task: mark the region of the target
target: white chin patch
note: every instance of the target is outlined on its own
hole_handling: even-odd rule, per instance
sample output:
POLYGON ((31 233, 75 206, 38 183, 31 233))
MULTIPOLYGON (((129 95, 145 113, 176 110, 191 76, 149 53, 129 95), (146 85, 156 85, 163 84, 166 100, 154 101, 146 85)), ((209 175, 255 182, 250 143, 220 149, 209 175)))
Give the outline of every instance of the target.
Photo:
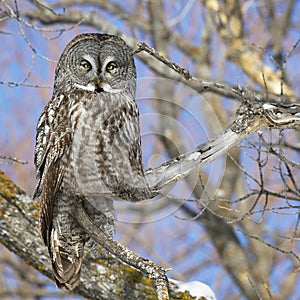
POLYGON ((95 89, 95 85, 89 83, 88 85, 81 85, 76 83, 73 85, 79 89, 87 91, 94 92, 96 88, 95 89))
POLYGON ((123 89, 114 89, 107 83, 101 83, 100 86, 105 92, 112 93, 118 93, 123 91, 123 89))

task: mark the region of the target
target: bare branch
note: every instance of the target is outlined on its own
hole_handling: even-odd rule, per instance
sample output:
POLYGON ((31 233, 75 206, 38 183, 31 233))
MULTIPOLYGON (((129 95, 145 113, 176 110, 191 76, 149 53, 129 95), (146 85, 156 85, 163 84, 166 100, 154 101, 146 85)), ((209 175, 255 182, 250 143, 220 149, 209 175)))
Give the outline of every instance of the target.
POLYGON ((28 162, 24 160, 22 160, 18 158, 5 155, 4 155, 0 153, 0 159, 3 159, 4 161, 5 162, 0 162, 0 164, 3 163, 1 164, 6 163, 14 163, 27 164, 28 162))
POLYGON ((175 63, 170 61, 170 60, 163 56, 159 54, 160 53, 153 48, 149 47, 146 43, 142 42, 137 43, 138 47, 133 53, 134 54, 136 54, 142 51, 144 51, 148 53, 160 61, 165 64, 171 69, 183 76, 184 76, 186 80, 193 78, 188 70, 181 67, 175 63))
POLYGON ((249 134, 256 131, 260 126, 265 125, 272 127, 284 129, 291 128, 296 129, 300 127, 300 105, 296 104, 292 105, 267 104, 251 103, 251 99, 244 97, 242 101, 249 103, 241 106, 238 111, 237 118, 229 128, 213 140, 199 146, 192 151, 179 156, 154 169, 148 169, 145 174, 149 185, 153 190, 158 190, 183 178, 189 174, 195 167, 204 165, 212 161, 217 157, 228 151, 232 147, 236 145, 241 141, 249 134))

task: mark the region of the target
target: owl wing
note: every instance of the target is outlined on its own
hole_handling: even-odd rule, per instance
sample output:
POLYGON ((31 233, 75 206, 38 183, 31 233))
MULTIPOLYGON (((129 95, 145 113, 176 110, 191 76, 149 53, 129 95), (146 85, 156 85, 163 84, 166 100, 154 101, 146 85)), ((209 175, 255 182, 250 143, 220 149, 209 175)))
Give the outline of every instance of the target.
POLYGON ((44 242, 49 247, 52 224, 52 216, 54 203, 57 192, 60 187, 64 172, 64 169, 61 163, 63 155, 67 155, 71 139, 71 131, 66 110, 62 104, 66 97, 62 95, 58 97, 54 96, 51 101, 47 104, 40 117, 37 125, 36 144, 34 156, 34 161, 37 172, 37 178, 38 182, 34 194, 34 198, 39 197, 41 201, 40 216, 41 231, 44 242))

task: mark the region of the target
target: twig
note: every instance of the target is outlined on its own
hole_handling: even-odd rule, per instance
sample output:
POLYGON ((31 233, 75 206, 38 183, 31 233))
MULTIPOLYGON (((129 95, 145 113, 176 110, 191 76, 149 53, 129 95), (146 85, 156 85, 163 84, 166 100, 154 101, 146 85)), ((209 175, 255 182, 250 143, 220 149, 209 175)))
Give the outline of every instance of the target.
POLYGON ((157 51, 153 48, 149 47, 146 43, 142 42, 139 42, 137 43, 138 47, 137 49, 133 51, 133 55, 138 53, 144 51, 148 53, 154 57, 158 60, 165 64, 170 68, 181 75, 185 77, 187 80, 192 78, 192 76, 188 70, 179 66, 179 65, 175 63, 170 61, 170 60, 163 56, 157 51))
POLYGON ((0 85, 5 85, 9 87, 20 87, 20 86, 36 88, 45 88, 49 89, 52 88, 52 87, 45 85, 32 84, 28 83, 24 83, 23 81, 21 82, 5 81, 0 81, 0 85))
POLYGON ((10 163, 14 163, 27 164, 28 162, 24 160, 19 159, 15 157, 8 156, 6 155, 0 154, 0 159, 2 159, 6 160, 10 163))

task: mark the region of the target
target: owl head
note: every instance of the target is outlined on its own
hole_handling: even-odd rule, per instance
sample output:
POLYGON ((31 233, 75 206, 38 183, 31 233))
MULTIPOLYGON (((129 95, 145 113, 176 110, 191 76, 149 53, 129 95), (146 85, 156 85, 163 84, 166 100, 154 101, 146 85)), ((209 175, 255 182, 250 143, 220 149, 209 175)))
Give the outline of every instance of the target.
POLYGON ((87 34, 82 34, 77 36, 67 45, 60 58, 56 69, 55 78, 55 84, 54 89, 59 90, 63 87, 69 89, 76 89, 92 93, 115 93, 126 92, 131 94, 135 92, 136 72, 133 57, 130 49, 122 39, 116 36, 106 34, 91 33, 87 34))

